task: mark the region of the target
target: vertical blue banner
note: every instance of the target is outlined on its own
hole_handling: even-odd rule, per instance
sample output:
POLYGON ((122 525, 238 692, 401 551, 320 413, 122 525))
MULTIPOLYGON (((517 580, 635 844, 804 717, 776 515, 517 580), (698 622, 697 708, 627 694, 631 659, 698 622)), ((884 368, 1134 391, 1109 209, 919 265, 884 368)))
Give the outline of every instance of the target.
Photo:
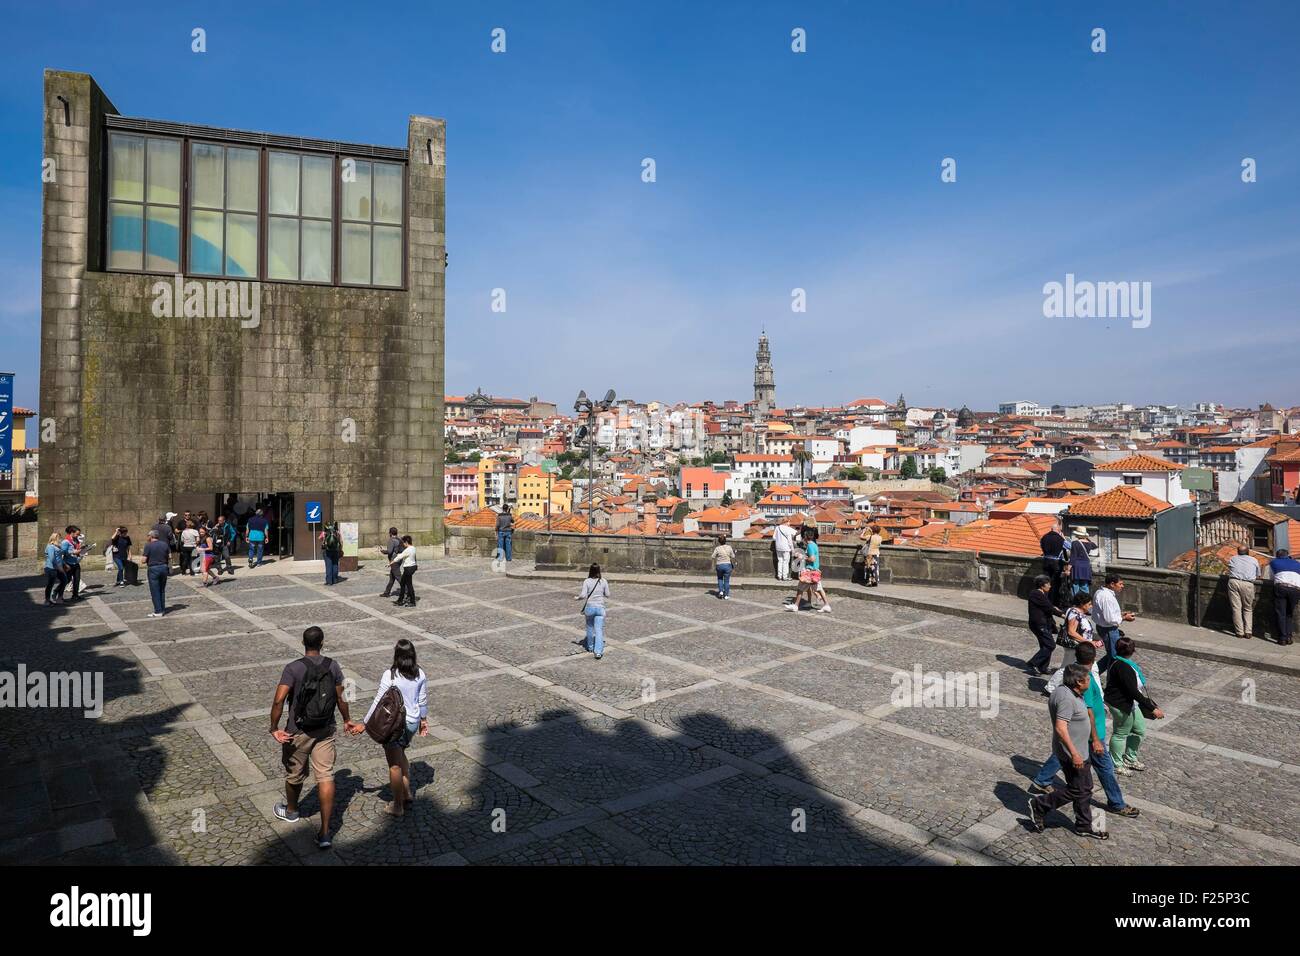
POLYGON ((14 417, 13 412, 14 405, 13 398, 14 375, 10 373, 0 373, 0 472, 11 472, 13 468, 12 446, 14 417))

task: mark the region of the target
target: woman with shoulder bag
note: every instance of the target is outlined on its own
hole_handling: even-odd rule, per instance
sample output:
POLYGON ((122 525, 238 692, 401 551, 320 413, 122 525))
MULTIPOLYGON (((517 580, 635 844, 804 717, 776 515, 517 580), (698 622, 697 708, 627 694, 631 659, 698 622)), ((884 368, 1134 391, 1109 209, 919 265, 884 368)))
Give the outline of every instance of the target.
POLYGON ((1091 614, 1092 596, 1087 592, 1081 592, 1073 597, 1071 606, 1067 611, 1057 643, 1068 650, 1083 642, 1092 643, 1100 651, 1104 645, 1095 635, 1091 614))
POLYGON ((1122 775, 1147 769, 1137 756, 1140 745, 1145 735, 1147 718, 1162 719, 1165 714, 1147 694, 1144 674, 1131 658, 1137 646, 1131 638, 1121 637, 1116 642, 1116 661, 1107 672, 1104 700, 1112 720, 1112 730, 1109 745, 1116 773, 1122 775))
POLYGON ((587 651, 594 652, 595 659, 599 660, 603 657, 604 643, 605 601, 610 595, 608 583, 603 579, 599 565, 593 563, 576 599, 584 600, 582 611, 586 626, 584 647, 587 651))

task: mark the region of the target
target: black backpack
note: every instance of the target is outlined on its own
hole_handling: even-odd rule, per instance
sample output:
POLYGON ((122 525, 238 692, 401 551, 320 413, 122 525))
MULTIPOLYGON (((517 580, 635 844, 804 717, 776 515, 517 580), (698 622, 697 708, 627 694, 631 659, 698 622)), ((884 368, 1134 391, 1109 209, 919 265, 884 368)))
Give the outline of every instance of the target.
POLYGON ((341 551, 341 540, 338 534, 332 529, 326 532, 324 539, 324 548, 331 553, 341 551))
POLYGON ((295 723, 299 731, 307 731, 322 728, 333 722, 333 716, 337 701, 336 685, 331 671, 333 662, 328 657, 308 658, 304 658, 306 667, 304 677, 297 690, 294 700, 294 713, 295 723))

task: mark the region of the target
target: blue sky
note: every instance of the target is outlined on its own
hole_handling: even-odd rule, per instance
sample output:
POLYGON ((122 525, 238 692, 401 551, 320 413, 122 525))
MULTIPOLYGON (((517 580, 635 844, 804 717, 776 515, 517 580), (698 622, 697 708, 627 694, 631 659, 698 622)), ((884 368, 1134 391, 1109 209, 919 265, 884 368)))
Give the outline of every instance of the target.
POLYGON ((35 405, 39 364, 40 114, 43 67, 90 72, 123 114, 402 146, 409 113, 448 119, 447 391, 538 395, 568 406, 578 389, 669 401, 749 397, 755 339, 764 325, 772 341, 779 402, 823 404, 864 396, 985 409, 1002 400, 1300 403, 1300 5, 1293 2, 1020 2, 424 3, 405 4, 42 3, 7 11, 0 100, 0 366, 18 372, 17 401, 35 405), (1151 327, 1137 330, 1125 319, 1044 319, 1042 286, 1070 272, 1083 280, 1152 282, 1151 327), (1258 183, 1241 183, 1242 157, 1258 161, 1258 183), (190 52, 192 28, 207 30, 208 53, 190 52), (490 52, 492 28, 507 30, 507 53, 490 52), (1107 53, 1090 51, 1092 28, 1107 29, 1107 53), (807 53, 790 51, 792 28, 807 30, 807 53), (944 157, 957 159, 957 182, 939 181, 944 157), (790 311, 793 288, 806 289, 808 312, 790 311), (507 312, 490 311, 492 289, 506 289, 507 312), (657 182, 641 182, 642 158, 656 160, 657 182))

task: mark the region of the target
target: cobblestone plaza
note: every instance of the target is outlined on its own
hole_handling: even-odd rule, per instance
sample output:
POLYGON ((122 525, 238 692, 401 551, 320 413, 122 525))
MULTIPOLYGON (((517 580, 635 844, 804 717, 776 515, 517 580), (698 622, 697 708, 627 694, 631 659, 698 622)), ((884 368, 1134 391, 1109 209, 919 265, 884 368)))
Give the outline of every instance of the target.
MULTIPOLYGON (((418 863, 423 864, 1293 864, 1300 859, 1300 810, 1289 798, 1300 771, 1300 682, 1295 677, 1153 651, 1139 652, 1153 695, 1167 712, 1142 745, 1147 770, 1120 779, 1139 819, 1108 818, 1110 841, 1081 840, 1059 814, 1040 835, 1026 825, 1027 784, 1049 751, 1042 682, 1021 670, 1034 642, 1026 630, 865 600, 837 600, 833 615, 786 615, 775 594, 739 590, 725 603, 700 590, 612 583, 605 658, 582 653, 575 581, 509 577, 472 558, 424 562, 416 579, 419 607, 402 611, 380 596, 385 577, 365 567, 330 589, 315 575, 242 575, 207 590, 173 576, 166 617, 150 620, 147 588, 111 588, 111 575, 92 570, 88 600, 46 609, 30 568, 7 567, 0 582, 0 670, 103 672, 105 706, 99 720, 65 708, 0 711, 0 862, 90 864, 418 863), (271 810, 284 791, 278 746, 267 732, 269 706, 282 666, 301 653, 300 632, 313 623, 326 631, 325 654, 339 660, 354 689, 353 717, 363 716, 396 637, 412 638, 429 681, 429 736, 411 744, 414 810, 401 820, 386 816, 387 774, 381 749, 366 737, 339 736, 333 849, 315 848, 315 819, 281 824, 271 810), (922 669, 997 674, 997 709, 894 706, 894 675, 922 669)), ((311 782, 304 789, 304 816, 318 810, 311 782)))

